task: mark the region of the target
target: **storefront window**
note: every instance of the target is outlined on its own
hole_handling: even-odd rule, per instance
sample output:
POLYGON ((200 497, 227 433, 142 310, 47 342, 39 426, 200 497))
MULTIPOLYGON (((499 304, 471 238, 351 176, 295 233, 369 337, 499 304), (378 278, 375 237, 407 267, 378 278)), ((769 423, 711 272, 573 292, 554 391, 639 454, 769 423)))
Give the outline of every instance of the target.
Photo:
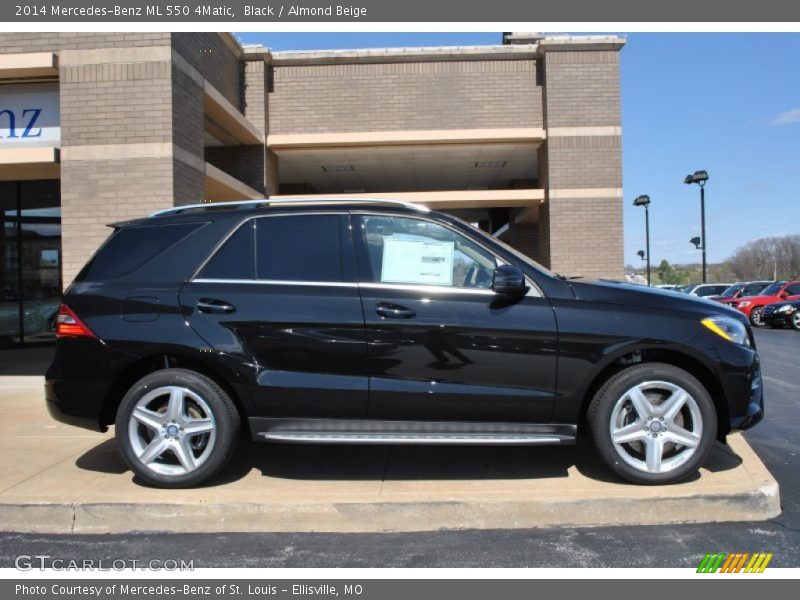
POLYGON ((54 321, 59 306, 62 286, 61 277, 61 230, 59 180, 35 180, 37 181, 0 182, 0 218, 3 222, 0 237, 0 345, 13 345, 52 341, 54 337, 54 321))

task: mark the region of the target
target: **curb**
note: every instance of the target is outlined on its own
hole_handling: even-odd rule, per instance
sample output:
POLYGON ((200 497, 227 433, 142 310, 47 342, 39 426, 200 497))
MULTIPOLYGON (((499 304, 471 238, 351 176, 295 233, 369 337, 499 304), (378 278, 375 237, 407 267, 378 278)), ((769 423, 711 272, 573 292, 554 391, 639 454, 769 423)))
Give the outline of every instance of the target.
POLYGON ((626 485, 615 486, 592 497, 574 498, 564 495, 558 497, 483 501, 474 499, 464 500, 324 502, 265 502, 103 503, 0 503, 0 530, 32 533, 89 534, 147 532, 191 533, 196 532, 335 532, 343 533, 410 532, 462 529, 501 529, 638 525, 767 520, 780 514, 779 486, 744 439, 737 435, 730 438, 731 449, 741 457, 750 485, 727 491, 718 489, 707 493, 675 493, 676 486, 666 486, 662 495, 654 494, 653 489, 626 485))

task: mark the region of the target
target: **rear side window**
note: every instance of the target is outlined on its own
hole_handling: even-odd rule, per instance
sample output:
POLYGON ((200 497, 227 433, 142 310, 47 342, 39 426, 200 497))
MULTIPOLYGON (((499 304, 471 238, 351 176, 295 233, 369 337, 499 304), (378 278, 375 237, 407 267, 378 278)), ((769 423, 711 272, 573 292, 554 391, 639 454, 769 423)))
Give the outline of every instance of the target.
POLYGON ((350 232, 342 215, 287 215, 255 219, 256 253, 256 279, 269 280, 323 282, 353 281, 353 262, 352 251, 346 239, 350 232))
POLYGON ((156 225, 150 226, 128 227, 117 230, 101 248, 84 269, 78 279, 93 281, 109 280, 122 277, 143 266, 199 228, 204 223, 156 225))
POLYGON ((200 278, 219 279, 254 279, 254 252, 253 241, 254 221, 250 220, 242 224, 228 239, 212 257, 200 273, 200 278))

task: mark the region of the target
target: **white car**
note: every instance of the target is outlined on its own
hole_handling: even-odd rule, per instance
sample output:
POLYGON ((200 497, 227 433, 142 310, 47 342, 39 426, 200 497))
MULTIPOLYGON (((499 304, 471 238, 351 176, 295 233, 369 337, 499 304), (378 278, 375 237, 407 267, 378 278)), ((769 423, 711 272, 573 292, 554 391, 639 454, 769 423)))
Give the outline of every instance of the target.
POLYGON ((685 289, 685 293, 701 297, 720 295, 723 292, 730 287, 731 283, 715 283, 711 284, 705 283, 707 284, 696 284, 685 289))

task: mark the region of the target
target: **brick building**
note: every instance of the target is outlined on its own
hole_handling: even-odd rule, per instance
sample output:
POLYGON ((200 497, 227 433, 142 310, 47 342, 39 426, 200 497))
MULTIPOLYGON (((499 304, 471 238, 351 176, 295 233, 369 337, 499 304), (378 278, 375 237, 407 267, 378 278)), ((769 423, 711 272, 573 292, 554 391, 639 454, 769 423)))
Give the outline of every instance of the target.
POLYGON ((463 216, 555 270, 572 275, 621 277, 623 268, 619 51, 625 40, 614 36, 543 36, 507 33, 496 46, 276 52, 260 47, 243 47, 228 33, 75 33, 0 33, 0 196, 3 224, 0 251, 0 340, 29 341, 48 338, 47 321, 60 292, 109 232, 104 225, 174 205, 264 197, 357 196, 397 197, 463 216))

